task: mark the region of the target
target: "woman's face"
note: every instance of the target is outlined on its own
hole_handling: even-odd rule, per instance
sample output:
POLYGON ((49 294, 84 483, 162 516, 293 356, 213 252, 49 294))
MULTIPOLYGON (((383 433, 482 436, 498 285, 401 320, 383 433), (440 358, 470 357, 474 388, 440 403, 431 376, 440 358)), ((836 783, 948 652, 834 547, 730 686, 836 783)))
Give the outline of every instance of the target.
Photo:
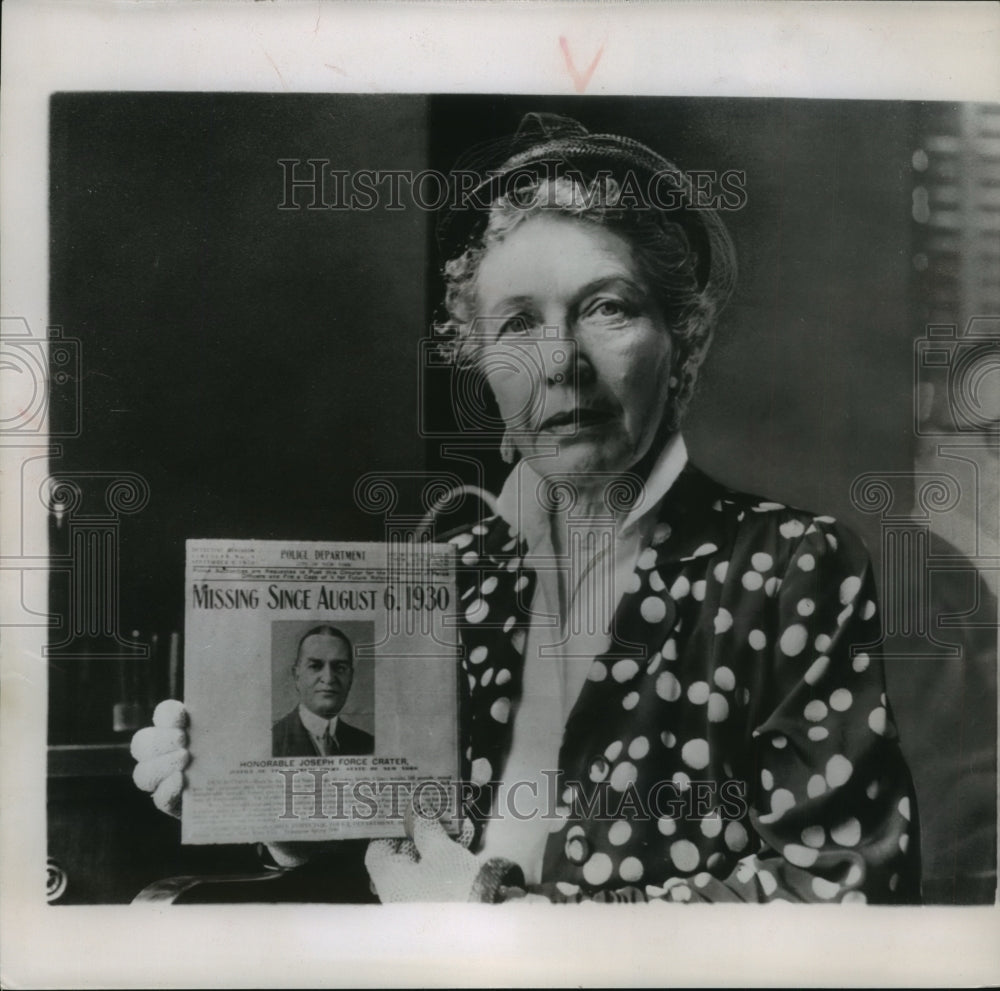
POLYGON ((477 334, 482 343, 479 360, 515 445, 541 475, 624 471, 635 465, 652 447, 666 418, 672 351, 670 335, 649 287, 640 275, 628 241, 605 227, 564 215, 540 214, 524 221, 483 255, 477 277, 477 334))

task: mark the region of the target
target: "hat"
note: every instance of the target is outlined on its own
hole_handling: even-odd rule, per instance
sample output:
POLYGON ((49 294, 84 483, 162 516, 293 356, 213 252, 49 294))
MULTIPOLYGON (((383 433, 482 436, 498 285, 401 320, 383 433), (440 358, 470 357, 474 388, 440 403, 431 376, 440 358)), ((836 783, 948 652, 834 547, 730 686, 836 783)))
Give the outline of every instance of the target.
POLYGON ((480 237, 487 224, 489 208, 497 198, 525 183, 525 179, 549 179, 568 174, 589 181, 601 174, 610 175, 621 184, 628 176, 629 188, 648 192, 668 178, 672 195, 668 204, 658 196, 648 198, 644 205, 681 228, 697 258, 696 275, 700 290, 710 285, 728 296, 727 258, 732 260, 727 231, 714 210, 695 205, 691 181, 677 166, 639 141, 624 136, 602 133, 592 134, 575 119, 550 113, 530 113, 524 116, 516 134, 475 146, 458 159, 450 174, 448 207, 440 213, 435 231, 439 250, 444 261, 459 256, 480 237))

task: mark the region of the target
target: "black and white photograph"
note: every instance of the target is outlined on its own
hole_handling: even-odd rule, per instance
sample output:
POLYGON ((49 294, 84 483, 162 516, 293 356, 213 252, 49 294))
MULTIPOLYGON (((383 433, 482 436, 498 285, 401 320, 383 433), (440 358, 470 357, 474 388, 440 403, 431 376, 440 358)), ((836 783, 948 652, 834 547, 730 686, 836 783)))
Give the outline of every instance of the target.
MULTIPOLYGON (((771 926, 754 904, 804 927, 877 931, 944 907, 970 945, 997 905, 997 651, 1000 531, 1000 103, 987 87, 944 98, 910 95, 598 84, 614 53, 611 9, 638 25, 638 5, 591 5, 586 45, 556 30, 551 55, 566 81, 556 90, 525 69, 525 84, 382 84, 325 61, 333 86, 295 85, 278 55, 270 83, 156 84, 53 84, 44 101, 44 270, 38 310, 3 309, 3 380, 37 385, 4 405, 5 606, 15 645, 35 643, 38 768, 38 911, 61 929, 60 913, 160 913, 167 926, 234 913, 268 927, 277 902, 314 926, 341 919, 371 934, 392 919, 453 918, 460 932, 511 925, 511 947, 529 915, 556 929, 599 917, 627 943, 630 925, 708 927, 771 926), (378 812, 378 828, 324 822, 347 787, 352 818, 378 812)), ((886 961, 807 972, 796 959, 798 984, 894 982, 886 961)), ((414 952, 416 981, 440 984, 462 972, 414 952)), ((740 979, 687 960, 681 973, 698 984, 740 979)), ((676 982, 653 964, 618 981, 676 982)), ((757 948, 760 981, 785 972, 757 948)), ((338 5, 316 4, 314 37, 338 5)), ((987 5, 960 5, 997 31, 987 5)), ((614 980, 598 969, 570 983, 614 980)))

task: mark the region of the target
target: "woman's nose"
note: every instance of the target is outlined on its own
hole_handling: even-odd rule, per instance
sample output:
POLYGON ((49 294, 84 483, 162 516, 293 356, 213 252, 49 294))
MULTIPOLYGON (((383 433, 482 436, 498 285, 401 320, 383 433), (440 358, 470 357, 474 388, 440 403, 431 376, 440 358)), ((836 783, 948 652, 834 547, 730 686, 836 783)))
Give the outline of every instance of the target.
POLYGON ((585 344, 574 331, 572 325, 567 322, 549 330, 549 334, 539 342, 541 361, 547 383, 549 387, 571 387, 592 381, 595 373, 585 344))

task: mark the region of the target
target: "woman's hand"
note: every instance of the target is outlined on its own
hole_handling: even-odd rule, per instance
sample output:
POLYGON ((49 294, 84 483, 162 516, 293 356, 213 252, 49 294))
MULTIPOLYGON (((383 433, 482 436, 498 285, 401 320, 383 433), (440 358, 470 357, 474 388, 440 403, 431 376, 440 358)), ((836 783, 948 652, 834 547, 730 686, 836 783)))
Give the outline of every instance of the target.
POLYGON ((496 858, 484 862, 450 837, 437 819, 423 817, 410 809, 404 825, 409 839, 371 841, 364 860, 373 886, 381 902, 496 902, 502 899, 502 888, 505 884, 524 885, 521 869, 509 861, 496 858))
POLYGON ((160 703, 153 713, 153 725, 139 730, 132 738, 130 751, 137 763, 133 773, 133 780, 140 789, 152 794, 154 804, 162 811, 176 818, 180 818, 184 779, 183 772, 190 761, 187 736, 188 714, 181 701, 170 699, 160 703))

